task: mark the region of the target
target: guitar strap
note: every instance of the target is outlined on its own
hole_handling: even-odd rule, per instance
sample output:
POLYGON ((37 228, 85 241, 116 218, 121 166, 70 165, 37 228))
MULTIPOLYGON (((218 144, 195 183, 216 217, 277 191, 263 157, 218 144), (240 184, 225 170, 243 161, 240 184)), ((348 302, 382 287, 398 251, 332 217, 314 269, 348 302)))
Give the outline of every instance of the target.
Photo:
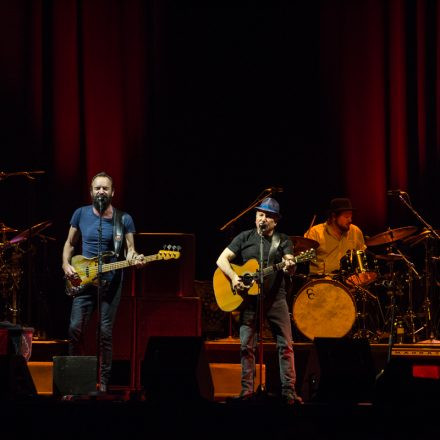
POLYGON ((267 267, 268 267, 274 263, 274 258, 276 254, 276 252, 280 244, 280 235, 278 232, 274 232, 272 239, 271 246, 269 251, 267 263, 267 267))
POLYGON ((124 226, 123 219, 124 221, 125 212, 119 210, 114 207, 113 218, 113 231, 114 251, 116 256, 119 261, 120 255, 124 241, 124 226))

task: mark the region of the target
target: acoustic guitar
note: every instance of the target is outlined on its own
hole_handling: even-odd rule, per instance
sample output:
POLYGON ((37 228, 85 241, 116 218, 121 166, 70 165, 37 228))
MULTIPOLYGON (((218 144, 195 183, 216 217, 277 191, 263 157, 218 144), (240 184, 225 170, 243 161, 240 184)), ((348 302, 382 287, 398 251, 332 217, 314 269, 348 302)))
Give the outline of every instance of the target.
MULTIPOLYGON (((239 307, 243 301, 243 295, 258 295, 260 290, 257 282, 260 278, 259 265, 257 259, 251 259, 241 266, 232 264, 232 268, 241 278, 247 289, 240 291, 236 291, 232 286, 231 281, 220 268, 217 268, 213 277, 213 285, 216 302, 220 309, 227 312, 231 312, 239 307)), ((316 250, 312 248, 302 252, 294 257, 294 262, 299 263, 309 261, 316 258, 316 250)), ((285 263, 284 259, 281 263, 275 264, 263 269, 263 278, 264 278, 284 268, 285 263)))

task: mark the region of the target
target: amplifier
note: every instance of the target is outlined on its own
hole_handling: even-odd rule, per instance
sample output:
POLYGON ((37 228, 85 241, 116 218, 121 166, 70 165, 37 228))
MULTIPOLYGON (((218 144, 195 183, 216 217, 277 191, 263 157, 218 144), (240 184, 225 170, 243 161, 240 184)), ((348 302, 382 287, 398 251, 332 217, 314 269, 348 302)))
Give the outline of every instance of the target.
POLYGON ((433 358, 440 359, 440 344, 438 346, 431 344, 400 344, 392 347, 392 351, 391 353, 392 357, 422 358, 433 358))

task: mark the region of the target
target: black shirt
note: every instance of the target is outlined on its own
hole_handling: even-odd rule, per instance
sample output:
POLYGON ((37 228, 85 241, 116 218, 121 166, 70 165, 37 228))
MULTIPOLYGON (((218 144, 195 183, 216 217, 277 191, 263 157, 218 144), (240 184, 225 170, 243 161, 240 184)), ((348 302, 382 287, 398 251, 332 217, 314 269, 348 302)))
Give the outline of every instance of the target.
MULTIPOLYGON (((251 259, 255 259, 260 263, 260 240, 261 238, 256 229, 254 229, 241 232, 231 242, 228 247, 236 256, 234 263, 243 264, 251 259)), ((293 245, 289 237, 285 234, 281 233, 277 233, 280 238, 280 243, 277 249, 271 264, 275 264, 281 262, 283 256, 289 254, 293 255, 293 245)), ((274 235, 270 237, 263 236, 263 255, 264 267, 268 267, 268 258, 270 249, 274 235)), ((283 272, 281 271, 274 276, 268 277, 267 284, 265 281, 265 288, 270 288, 274 285, 275 277, 277 277, 280 283, 276 283, 277 288, 284 288, 284 277, 282 276, 283 272)))

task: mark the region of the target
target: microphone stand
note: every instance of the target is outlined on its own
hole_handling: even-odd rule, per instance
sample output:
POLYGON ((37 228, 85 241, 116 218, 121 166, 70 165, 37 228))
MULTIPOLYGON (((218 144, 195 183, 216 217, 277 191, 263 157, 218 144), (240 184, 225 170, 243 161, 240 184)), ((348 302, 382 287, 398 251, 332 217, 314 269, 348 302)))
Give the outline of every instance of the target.
POLYGON ((260 240, 259 265, 260 267, 258 276, 259 278, 258 282, 259 284, 259 293, 257 301, 257 307, 259 319, 258 332, 259 352, 259 385, 257 391, 259 395, 265 393, 265 385, 262 380, 263 376, 263 351, 264 347, 263 342, 263 331, 264 309, 264 243, 264 239, 263 228, 258 226, 258 232, 260 236, 260 240))
POLYGON ((101 364, 102 359, 101 340, 101 323, 102 319, 101 314, 102 288, 102 218, 104 209, 103 208, 103 201, 100 199, 98 199, 99 207, 99 215, 98 238, 98 261, 97 284, 97 331, 96 342, 97 350, 96 348, 97 358, 97 366, 96 370, 97 374, 96 379, 96 391, 99 393, 101 390, 101 386, 102 368, 101 364))

